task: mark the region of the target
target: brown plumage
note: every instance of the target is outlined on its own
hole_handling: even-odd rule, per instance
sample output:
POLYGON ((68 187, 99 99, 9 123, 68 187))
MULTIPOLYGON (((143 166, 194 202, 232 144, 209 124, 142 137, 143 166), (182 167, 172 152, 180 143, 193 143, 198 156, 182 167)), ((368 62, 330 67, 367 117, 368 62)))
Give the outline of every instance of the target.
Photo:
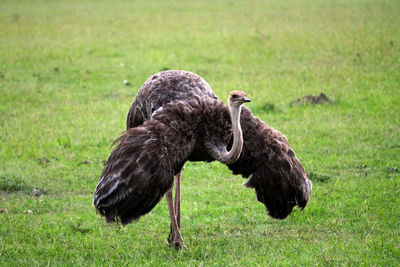
MULTIPOLYGON (((289 146, 287 138, 276 130, 270 127, 252 115, 248 108, 243 106, 241 116, 241 127, 243 131, 244 144, 240 158, 235 163, 227 165, 234 174, 240 174, 245 178, 251 177, 244 185, 255 189, 259 201, 265 204, 268 212, 273 218, 284 219, 289 215, 296 204, 304 209, 311 193, 312 184, 307 178, 304 168, 289 146)), ((206 81, 197 75, 184 71, 166 71, 151 76, 143 85, 132 104, 127 117, 127 128, 137 127, 146 119, 150 118, 153 111, 174 100, 180 100, 189 103, 195 98, 207 99, 205 98, 218 99, 206 81)), ((225 128, 219 126, 221 122, 210 122, 209 128, 211 132, 206 134, 196 147, 189 159, 193 161, 210 161, 214 160, 208 151, 212 150, 225 149, 226 141, 231 135, 231 127, 225 128)), ((229 120, 229 115, 224 118, 229 120)))
MULTIPOLYGON (((222 121, 221 128, 230 131, 229 112, 223 104, 215 100, 203 100, 199 98, 189 103, 178 100, 172 101, 153 114, 152 118, 137 127, 128 129, 118 140, 118 144, 112 152, 102 174, 94 196, 94 204, 98 210, 110 223, 119 217, 124 225, 132 220, 136 219, 150 211, 173 184, 173 176, 180 172, 184 164, 189 158, 198 142, 205 133, 214 130, 209 127, 213 121, 222 121)), ((230 139, 225 139, 226 144, 230 139)))
MULTIPOLYGON (((127 130, 110 156, 101 177, 94 196, 94 206, 110 222, 118 218, 125 224, 149 212, 159 201, 166 192, 170 192, 173 185, 173 176, 179 173, 187 160, 196 161, 214 161, 217 155, 230 149, 233 142, 231 120, 229 108, 218 99, 206 81, 193 73, 182 71, 165 71, 152 76, 146 81, 137 95, 129 111, 127 118, 127 130)), ((243 144, 242 151, 238 160, 227 165, 234 174, 240 174, 245 178, 251 177, 245 185, 256 190, 257 199, 265 205, 269 215, 275 218, 284 219, 290 214, 294 206, 305 207, 311 193, 311 183, 307 178, 304 168, 291 149, 285 136, 253 116, 247 108, 243 106, 240 118, 240 123, 243 133, 243 144)), ((178 247, 184 245, 179 233, 178 247)), ((171 215, 171 228, 174 222, 171 215)))

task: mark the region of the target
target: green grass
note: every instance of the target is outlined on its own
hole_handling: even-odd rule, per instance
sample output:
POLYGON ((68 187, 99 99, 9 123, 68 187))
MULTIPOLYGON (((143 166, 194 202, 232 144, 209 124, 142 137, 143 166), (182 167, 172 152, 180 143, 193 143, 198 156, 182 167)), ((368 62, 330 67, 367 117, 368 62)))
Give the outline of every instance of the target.
POLYGON ((261 265, 377 265, 394 266, 400 263, 400 184, 400 3, 396 1, 272 1, 140 1, 0 1, 0 266, 64 265, 196 265, 261 265), (252 191, 241 186, 243 178, 232 175, 223 164, 188 163, 183 174, 182 233, 189 250, 176 251, 167 245, 169 222, 167 206, 164 200, 148 215, 125 227, 107 225, 92 207, 92 195, 108 155, 110 142, 124 129, 126 113, 137 91, 148 76, 164 69, 184 69, 197 73, 206 79, 220 98, 225 99, 232 89, 244 90, 253 101, 248 105, 256 116, 286 135, 314 183, 311 199, 303 213, 296 209, 288 219, 280 221, 269 218, 252 191), (319 105, 291 105, 293 101, 307 94, 315 95, 324 92, 332 102, 319 105), (128 80, 131 86, 125 86, 123 80, 128 80))

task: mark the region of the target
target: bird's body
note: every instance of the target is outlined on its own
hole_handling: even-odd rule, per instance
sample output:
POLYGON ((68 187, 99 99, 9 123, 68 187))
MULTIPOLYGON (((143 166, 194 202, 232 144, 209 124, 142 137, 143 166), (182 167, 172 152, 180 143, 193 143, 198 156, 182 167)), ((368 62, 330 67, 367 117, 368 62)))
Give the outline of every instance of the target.
MULTIPOLYGON (((245 185, 255 189, 257 199, 265 205, 270 216, 280 219, 286 218, 291 212, 295 204, 304 209, 311 193, 311 183, 307 178, 304 168, 291 149, 285 136, 253 116, 247 108, 243 107, 239 113, 243 142, 240 146, 239 159, 224 161, 223 156, 228 154, 227 150, 238 144, 232 136, 231 109, 219 100, 205 80, 195 74, 184 71, 165 71, 149 77, 138 93, 129 111, 127 118, 127 130, 110 156, 95 193, 94 202, 96 209, 110 221, 120 218, 124 225, 150 211, 159 201, 166 192, 170 192, 173 182, 173 176, 179 173, 186 161, 209 161, 218 160, 227 164, 234 174, 240 174, 245 178, 251 177, 245 185)), ((171 230, 173 223, 173 213, 171 219, 171 230)))
POLYGON ((146 120, 143 124, 137 127, 128 129, 119 139, 119 143, 110 156, 103 172, 94 197, 94 203, 100 213, 106 217, 108 221, 114 221, 118 216, 124 225, 133 220, 150 211, 173 184, 173 176, 180 172, 184 164, 190 157, 196 146, 200 146, 198 142, 215 129, 209 127, 212 121, 222 121, 226 125, 221 125, 222 128, 230 129, 229 116, 226 106, 216 100, 208 101, 198 99, 197 103, 189 103, 178 100, 165 104, 162 110, 155 112, 150 120, 146 120), (138 202, 137 208, 132 204, 138 202), (149 208, 145 208, 148 203, 149 208))

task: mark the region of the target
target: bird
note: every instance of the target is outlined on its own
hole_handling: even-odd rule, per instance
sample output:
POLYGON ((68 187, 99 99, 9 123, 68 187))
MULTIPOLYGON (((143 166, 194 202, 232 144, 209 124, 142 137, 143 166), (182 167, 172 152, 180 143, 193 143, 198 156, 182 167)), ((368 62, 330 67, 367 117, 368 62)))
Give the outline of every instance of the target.
MULTIPOLYGON (((162 196, 166 196, 171 219, 172 237, 172 245, 176 248, 183 247, 183 239, 180 233, 176 217, 174 204, 172 198, 173 175, 179 174, 194 148, 200 136, 204 136, 203 131, 207 131, 209 121, 221 120, 220 116, 228 115, 220 110, 224 108, 223 104, 215 100, 208 99, 204 100, 199 99, 190 104, 180 101, 173 102, 160 109, 148 120, 141 126, 129 129, 119 139, 118 144, 112 152, 102 174, 94 195, 94 205, 101 215, 105 216, 108 222, 114 222, 118 217, 124 225, 148 212, 157 204, 162 196)), ((233 163, 239 158, 243 144, 242 131, 239 122, 242 104, 250 101, 244 92, 238 91, 232 91, 229 98, 230 118, 232 122, 233 144, 228 153, 227 149, 214 151, 220 161, 226 163, 233 163)), ((228 119, 222 118, 223 128, 229 128, 228 119)))
MULTIPOLYGON (((255 189, 258 200, 264 204, 269 215, 274 218, 283 219, 289 215, 296 204, 303 209, 308 202, 312 189, 312 182, 308 179, 305 171, 301 163, 289 145, 287 138, 277 130, 267 125, 253 115, 248 108, 243 107, 241 115, 241 123, 244 141, 243 150, 238 160, 232 164, 228 164, 228 168, 236 175, 240 174, 245 178, 250 178, 244 185, 255 189)), ((127 117, 127 129, 141 125, 143 121, 151 117, 152 113, 171 101, 179 100, 189 103, 193 100, 199 98, 204 99, 209 98, 219 100, 209 85, 203 78, 191 72, 180 70, 168 70, 150 76, 142 86, 131 105, 127 117)), ((216 160, 210 156, 216 151, 225 149, 226 140, 231 133, 229 129, 221 132, 222 128, 215 124, 211 123, 210 127, 215 126, 202 146, 197 146, 190 157, 189 161, 211 161, 216 160), (208 146, 208 151, 204 148, 208 146)))
POLYGON ((111 153, 94 194, 93 202, 98 212, 109 222, 120 221, 124 225, 151 211, 165 194, 171 219, 171 230, 168 240, 175 249, 186 248, 180 233, 180 186, 181 172, 186 161, 204 161, 208 162, 216 160, 226 164, 233 174, 239 174, 248 179, 244 186, 254 189, 258 200, 264 204, 269 215, 274 218, 285 219, 297 204, 302 210, 308 202, 312 189, 312 183, 307 177, 305 170, 291 148, 285 136, 252 115, 249 109, 242 105, 248 101, 244 92, 234 91, 230 94, 229 107, 221 102, 204 79, 191 72, 169 70, 150 76, 138 92, 128 112, 126 132, 115 141, 117 145, 111 153), (233 108, 234 97, 241 98, 243 103, 236 102, 238 109, 233 108), (171 193, 176 175, 175 198, 174 204, 171 193))

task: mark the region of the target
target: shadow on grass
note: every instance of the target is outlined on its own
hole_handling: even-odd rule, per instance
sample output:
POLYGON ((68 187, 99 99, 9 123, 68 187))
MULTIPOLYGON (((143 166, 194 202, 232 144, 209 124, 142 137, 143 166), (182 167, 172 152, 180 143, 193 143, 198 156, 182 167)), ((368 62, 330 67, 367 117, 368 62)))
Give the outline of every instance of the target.
POLYGON ((330 179, 331 181, 331 176, 320 174, 312 172, 308 172, 310 173, 307 173, 309 179, 313 182, 318 182, 325 183, 329 181, 330 179))
POLYGON ((33 196, 38 196, 42 195, 46 193, 45 190, 29 185, 23 180, 17 176, 11 177, 0 176, 0 191, 3 191, 8 193, 17 192, 21 192, 32 195, 33 196))
POLYGON ((70 227, 72 231, 72 232, 84 234, 89 233, 91 231, 91 227, 88 226, 83 224, 81 221, 76 221, 78 222, 70 222, 70 227))
POLYGON ((274 103, 266 102, 260 105, 254 106, 251 107, 251 111, 257 113, 268 113, 266 114, 272 113, 276 113, 280 111, 275 105, 274 103))

